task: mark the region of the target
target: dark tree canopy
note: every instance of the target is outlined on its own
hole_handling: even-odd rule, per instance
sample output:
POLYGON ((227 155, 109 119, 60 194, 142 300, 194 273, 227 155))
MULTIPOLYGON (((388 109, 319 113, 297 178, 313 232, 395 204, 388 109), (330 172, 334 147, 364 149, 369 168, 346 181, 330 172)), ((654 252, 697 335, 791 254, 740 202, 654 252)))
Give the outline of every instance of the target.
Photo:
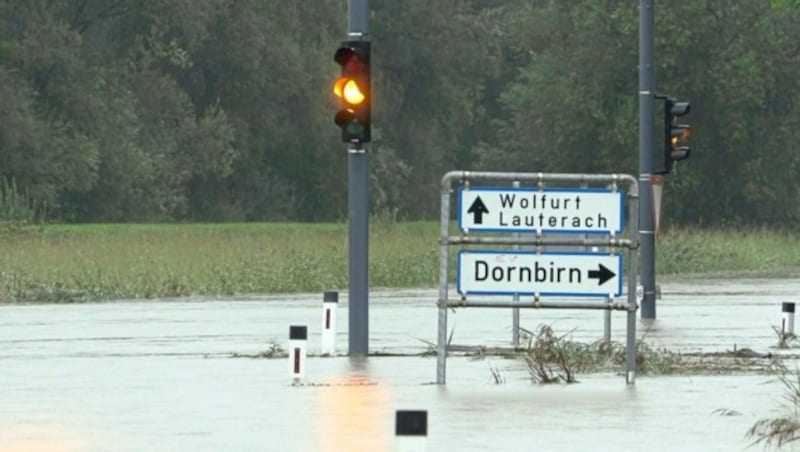
MULTIPOLYGON (((13 186, 52 221, 160 221, 341 220, 347 215, 347 159, 333 119, 335 99, 330 89, 338 68, 331 56, 346 33, 347 1, 177 0, 1 0, 0 5, 0 175, 0 204, 11 202, 5 193, 13 186)), ((451 169, 572 172, 638 172, 638 3, 625 0, 500 0, 442 1, 395 0, 371 2, 370 24, 373 53, 373 127, 371 200, 373 211, 411 219, 437 218, 439 178, 451 169)), ((657 91, 691 101, 692 154, 667 181, 665 221, 683 224, 769 224, 790 227, 800 221, 800 76, 800 3, 794 0, 749 1, 685 0, 656 5, 657 91)), ((661 158, 661 139, 656 136, 656 162, 661 158)))

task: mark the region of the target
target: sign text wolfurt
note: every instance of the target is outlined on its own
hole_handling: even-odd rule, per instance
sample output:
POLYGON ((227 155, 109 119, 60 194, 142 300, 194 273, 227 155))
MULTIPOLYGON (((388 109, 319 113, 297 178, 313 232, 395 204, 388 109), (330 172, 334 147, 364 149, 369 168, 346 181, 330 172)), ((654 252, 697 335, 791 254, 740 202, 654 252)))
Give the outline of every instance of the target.
POLYGON ((503 232, 564 232, 617 234, 622 232, 624 224, 624 192, 597 188, 575 189, 548 189, 505 187, 478 187, 472 188, 460 187, 458 192, 459 204, 458 216, 459 228, 464 231, 503 232))

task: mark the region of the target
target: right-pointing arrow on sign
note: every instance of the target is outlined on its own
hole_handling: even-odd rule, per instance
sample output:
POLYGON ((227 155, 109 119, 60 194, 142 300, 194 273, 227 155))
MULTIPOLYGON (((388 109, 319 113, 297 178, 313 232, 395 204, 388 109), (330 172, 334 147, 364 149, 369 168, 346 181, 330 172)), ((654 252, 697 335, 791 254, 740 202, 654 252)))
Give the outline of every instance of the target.
POLYGON ((598 279, 598 285, 601 285, 610 279, 617 275, 602 264, 598 264, 598 270, 589 270, 588 275, 589 279, 598 279))

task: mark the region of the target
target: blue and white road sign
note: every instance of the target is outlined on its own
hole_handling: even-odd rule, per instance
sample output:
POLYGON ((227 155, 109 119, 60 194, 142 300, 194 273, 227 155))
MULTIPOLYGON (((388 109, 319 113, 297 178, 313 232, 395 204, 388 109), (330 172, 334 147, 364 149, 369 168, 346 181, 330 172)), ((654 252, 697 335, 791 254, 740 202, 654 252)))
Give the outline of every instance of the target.
POLYGON ((618 253, 578 252, 543 252, 502 250, 498 251, 480 250, 461 250, 458 255, 457 278, 457 292, 462 295, 478 294, 489 295, 589 296, 604 297, 608 296, 617 297, 621 295, 623 275, 622 254, 618 253))
POLYGON ((620 234, 624 227, 624 192, 596 188, 574 189, 543 189, 520 187, 476 187, 466 188, 462 186, 458 192, 459 205, 458 216, 459 228, 464 231, 503 232, 527 232, 560 233, 566 232, 620 234))

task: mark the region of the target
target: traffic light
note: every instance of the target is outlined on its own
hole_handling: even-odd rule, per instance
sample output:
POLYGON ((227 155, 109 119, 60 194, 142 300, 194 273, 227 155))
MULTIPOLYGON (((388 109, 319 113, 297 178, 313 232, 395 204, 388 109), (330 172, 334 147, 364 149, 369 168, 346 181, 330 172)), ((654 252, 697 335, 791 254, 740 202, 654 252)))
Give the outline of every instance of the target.
POLYGON ((354 143, 358 144, 370 142, 371 135, 370 118, 371 101, 370 84, 370 41, 345 41, 335 54, 334 59, 341 67, 341 77, 334 83, 334 94, 341 99, 341 109, 335 114, 335 122, 342 130, 342 141, 346 143, 354 143))
POLYGON ((671 172, 675 162, 688 158, 690 154, 690 146, 686 143, 691 133, 691 127, 687 124, 675 124, 676 119, 689 113, 691 106, 689 102, 679 102, 672 98, 666 96, 665 103, 664 123, 665 131, 664 174, 671 172))

